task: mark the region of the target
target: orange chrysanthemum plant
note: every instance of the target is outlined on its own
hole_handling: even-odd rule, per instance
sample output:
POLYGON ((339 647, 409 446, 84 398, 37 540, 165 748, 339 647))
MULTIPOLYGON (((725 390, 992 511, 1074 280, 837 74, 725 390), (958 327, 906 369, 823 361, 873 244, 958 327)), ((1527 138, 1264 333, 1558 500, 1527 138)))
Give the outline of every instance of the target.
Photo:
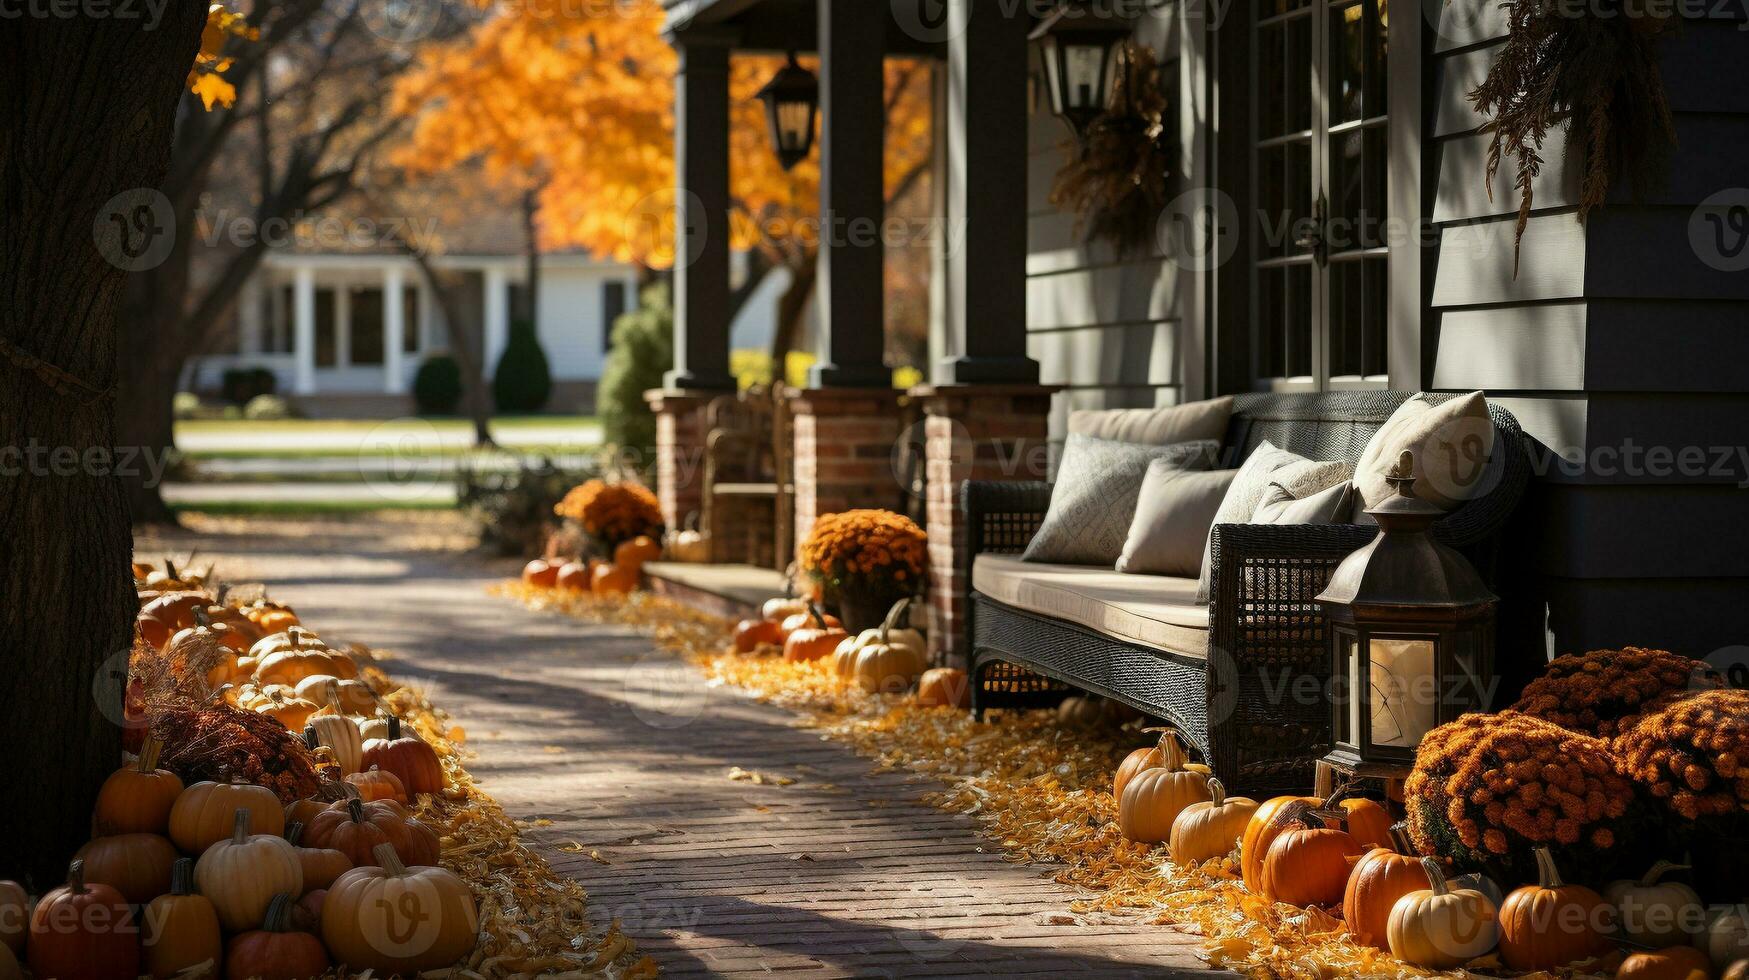
POLYGON ((1633 784, 1618 772, 1607 742, 1510 709, 1496 714, 1468 714, 1429 733, 1422 742, 1405 793, 1411 837, 1419 852, 1452 858, 1460 867, 1485 870, 1507 885, 1535 879, 1535 847, 1548 846, 1564 868, 1585 869, 1587 876, 1605 874, 1636 855, 1620 843, 1632 839, 1631 829, 1643 818, 1633 784))
POLYGON ((1579 655, 1565 655, 1550 663, 1545 674, 1528 684, 1514 709, 1578 732, 1609 739, 1632 728, 1641 716, 1659 710, 1697 690, 1719 688, 1723 682, 1701 661, 1666 651, 1629 647, 1619 650, 1598 650, 1579 655))
POLYGON ((594 541, 605 557, 610 557, 618 545, 642 535, 660 539, 663 527, 663 519, 657 498, 650 490, 636 483, 590 480, 572 489, 554 508, 555 514, 577 524, 584 534, 594 541))
POLYGON ((927 535, 914 521, 898 513, 866 508, 819 517, 797 555, 801 572, 820 586, 827 599, 837 605, 847 625, 876 625, 898 598, 917 594, 923 586, 927 557, 927 535))

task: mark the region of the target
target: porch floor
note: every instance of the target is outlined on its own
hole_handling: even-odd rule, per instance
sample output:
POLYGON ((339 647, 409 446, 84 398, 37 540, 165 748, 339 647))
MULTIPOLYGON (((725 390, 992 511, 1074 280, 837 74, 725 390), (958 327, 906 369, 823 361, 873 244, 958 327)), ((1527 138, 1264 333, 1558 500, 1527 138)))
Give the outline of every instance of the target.
POLYGON ((231 579, 265 582, 330 641, 358 641, 394 654, 385 667, 415 682, 467 732, 471 770, 514 817, 529 821, 530 843, 588 890, 593 920, 614 919, 672 975, 929 976, 974 975, 1211 976, 1191 935, 1135 919, 1088 919, 1068 911, 1080 891, 1051 881, 1052 868, 1009 862, 996 845, 978 835, 972 818, 931 808, 918 798, 938 784, 871 770, 871 762, 797 727, 794 715, 723 689, 630 630, 529 611, 486 590, 515 572, 514 563, 486 563, 453 550, 455 539, 435 515, 407 515, 393 523, 366 519, 311 521, 212 519, 209 534, 142 543, 143 554, 182 554, 195 545, 231 579))
POLYGON ((645 565, 646 581, 652 590, 725 617, 742 618, 756 614, 767 599, 784 594, 786 578, 781 571, 745 564, 701 564, 670 562, 653 562, 645 565))

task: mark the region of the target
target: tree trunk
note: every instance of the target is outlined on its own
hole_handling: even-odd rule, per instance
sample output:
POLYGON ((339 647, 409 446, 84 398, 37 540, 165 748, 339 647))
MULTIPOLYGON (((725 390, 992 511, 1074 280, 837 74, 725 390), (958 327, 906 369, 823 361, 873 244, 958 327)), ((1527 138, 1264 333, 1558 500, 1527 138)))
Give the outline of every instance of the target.
POLYGON ((791 283, 779 302, 771 352, 774 382, 785 380, 787 355, 794 349, 799 338, 803 319, 808 303, 813 295, 817 277, 818 263, 810 256, 797 264, 789 266, 792 276, 791 283))
POLYGON ((175 110, 206 19, 207 3, 173 0, 155 21, 142 16, 6 18, 0 23, 0 165, 0 334, 0 459, 11 471, 0 504, 0 677, 0 785, 30 788, 31 805, 0 808, 0 877, 23 877, 42 890, 60 882, 72 853, 86 837, 97 787, 119 763, 121 705, 135 604, 128 567, 131 541, 116 444, 110 396, 118 375, 118 316, 126 274, 124 270, 166 233, 149 195, 167 171, 175 110), (125 206, 114 198, 132 192, 125 206))
POLYGON ((477 354, 467 330, 461 325, 460 310, 448 286, 437 273, 425 254, 403 241, 399 243, 404 253, 412 257, 428 285, 441 313, 447 330, 451 352, 463 376, 463 401, 474 427, 476 447, 490 447, 495 445, 490 429, 491 401, 484 379, 481 357, 477 354))

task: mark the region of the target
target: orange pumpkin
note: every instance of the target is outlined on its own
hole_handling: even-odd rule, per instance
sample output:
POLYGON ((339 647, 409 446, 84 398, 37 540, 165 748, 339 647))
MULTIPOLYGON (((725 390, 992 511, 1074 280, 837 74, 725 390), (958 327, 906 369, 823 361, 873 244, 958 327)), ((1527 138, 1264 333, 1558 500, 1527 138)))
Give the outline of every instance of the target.
POLYGON ((164 594, 148 603, 137 615, 136 622, 141 637, 155 649, 163 649, 176 633, 195 625, 195 610, 209 606, 213 599, 208 593, 196 591, 177 591, 164 594))
POLYGON ((1353 859, 1364 853, 1362 848, 1348 832, 1327 827, 1319 816, 1323 811, 1307 811, 1301 814, 1302 826, 1288 829, 1276 838, 1265 857, 1262 872, 1262 894, 1267 900, 1302 907, 1335 905, 1342 902, 1353 859))
POLYGON ((93 831, 95 836, 141 833, 163 835, 168 829, 171 810, 185 787, 175 773, 155 767, 163 745, 159 740, 147 735, 135 764, 123 767, 109 776, 100 788, 94 812, 93 831))
POLYGON ((742 653, 750 653, 762 645, 781 646, 786 638, 780 624, 765 620, 746 619, 739 622, 733 631, 733 641, 736 651, 742 653))
POLYGON ((23 887, 15 881, 0 880, 0 945, 5 945, 15 954, 23 954, 30 911, 28 895, 23 887))
POLYGON ((637 588, 641 579, 641 567, 611 563, 599 566, 595 569, 592 579, 592 592, 597 596, 628 595, 637 588))
POLYGON ((377 845, 390 843, 388 833, 380 822, 401 819, 383 810, 366 810, 367 804, 363 800, 353 799, 340 802, 317 816, 303 830, 301 837, 304 846, 338 852, 355 867, 374 862, 373 851, 377 845))
POLYGON ((1349 932, 1359 944, 1389 952, 1387 928, 1393 908, 1398 900, 1411 892, 1431 889, 1432 885, 1420 859, 1408 841, 1405 828, 1400 823, 1391 829, 1394 848, 1375 848, 1360 857, 1348 879, 1343 898, 1343 916, 1349 932))
POLYGON ((170 892, 153 899, 145 911, 143 946, 146 970, 155 978, 162 980, 209 961, 216 967, 223 954, 220 922, 211 901, 195 891, 193 859, 184 857, 174 863, 170 892))
POLYGON ((176 848, 167 838, 153 834, 125 834, 97 838, 84 845, 74 857, 83 863, 86 882, 111 885, 132 904, 143 904, 170 890, 173 866, 178 856, 176 848))
POLYGON ((232 937, 225 954, 225 980, 308 980, 326 975, 332 965, 322 941, 314 935, 293 929, 290 915, 294 907, 292 896, 281 892, 270 901, 261 928, 232 937))
POLYGON ((1343 829, 1364 848, 1387 847, 1394 846, 1391 831, 1394 821, 1383 805, 1370 799, 1358 797, 1346 797, 1345 792, 1339 792, 1324 804, 1324 809, 1340 811, 1345 825, 1343 829))
POLYGON ((297 854, 303 873, 302 895, 313 891, 326 889, 342 874, 354 866, 353 862, 345 853, 332 848, 304 846, 303 839, 304 826, 298 822, 288 826, 286 838, 297 854))
POLYGON ((523 569, 521 577, 524 584, 540 588, 551 588, 556 587, 560 566, 543 559, 536 559, 527 563, 523 569))
POLYGON ((372 766, 368 771, 346 775, 343 781, 357 789, 359 797, 366 802, 389 799, 405 804, 411 802, 401 780, 392 773, 383 770, 377 766, 372 766))
POLYGON ((816 610, 813 614, 816 625, 799 627, 787 632, 784 642, 784 660, 791 662, 803 662, 820 660, 831 655, 849 634, 831 617, 821 617, 816 610))
POLYGON ((307 825, 314 816, 328 808, 331 801, 319 798, 305 798, 286 804, 284 811, 284 822, 283 826, 288 827, 294 823, 307 825))
POLYGON ((1712 963, 1705 952, 1691 946, 1675 946, 1652 952, 1636 953, 1627 957, 1616 971, 1616 980, 1710 980, 1712 963))
POLYGON ((576 593, 585 593, 591 591, 591 571, 588 565, 580 562, 568 562, 559 567, 553 585, 560 590, 576 593))
POLYGON ((408 868, 388 846, 379 847, 375 858, 380 867, 359 867, 342 876, 328 892, 322 908, 322 937, 332 954, 355 970, 370 969, 385 975, 399 974, 408 976, 457 964, 475 948, 478 930, 478 910, 469 887, 458 876, 442 868, 408 868), (409 935, 406 922, 418 922, 420 927, 409 935))
MULTIPOLYGON (((1145 732, 1158 733, 1160 737, 1155 745, 1136 749, 1128 754, 1118 768, 1113 780, 1113 798, 1121 801, 1124 789, 1133 778, 1142 771, 1160 766, 1164 760, 1164 745, 1176 737, 1175 730, 1168 728, 1146 728, 1145 732)), ((1207 766, 1192 763, 1185 765, 1186 769, 1208 775, 1210 771, 1207 766)), ((1059 719, 1063 715, 1059 705, 1059 719)))
POLYGON ((137 977, 140 971, 140 952, 126 899, 112 886, 85 882, 83 863, 76 859, 70 864, 67 884, 44 895, 31 914, 27 958, 34 977, 61 980, 108 980, 137 977))
POLYGON ((1611 949, 1612 908, 1602 896, 1588 887, 1564 884, 1549 848, 1539 846, 1535 851, 1539 875, 1538 884, 1522 886, 1508 895, 1500 910, 1500 953, 1507 966, 1516 971, 1550 970, 1601 956, 1611 949))
POLYGON ((1301 814, 1320 805, 1322 801, 1315 797, 1282 796, 1267 800, 1258 809, 1247 826, 1241 842, 1241 878, 1249 892, 1262 895, 1262 871, 1265 858, 1274 842, 1284 831, 1300 825, 1301 814))
POLYGON ((970 680, 964 670, 948 667, 926 670, 919 681, 916 702, 921 707, 950 706, 964 711, 970 707, 970 680))
POLYGON ((445 786, 442 766, 434 749, 422 740, 403 735, 401 721, 398 716, 389 716, 387 738, 369 740, 364 744, 362 767, 366 770, 374 766, 397 777, 404 787, 410 800, 422 794, 441 794, 445 786))
POLYGON ((662 556, 662 547, 652 537, 641 535, 618 545, 614 552, 613 559, 616 564, 640 568, 647 562, 660 560, 662 556))
POLYGON ((1129 840, 1152 843, 1164 842, 1169 839, 1174 821, 1182 811, 1194 803, 1211 801, 1212 794, 1206 774, 1187 768, 1185 752, 1173 732, 1161 739, 1161 765, 1142 771, 1128 782, 1119 801, 1118 822, 1121 833, 1129 840))
POLYGON ((189 786, 178 798, 171 812, 169 835, 179 849, 186 854, 201 855, 211 845, 232 836, 236 809, 248 809, 252 815, 248 833, 255 835, 280 836, 284 829, 285 810, 275 794, 264 787, 239 783, 222 784, 204 780, 189 786))
POLYGON ((780 623, 780 628, 786 637, 798 629, 809 628, 842 628, 842 621, 835 615, 822 613, 817 609, 810 606, 809 611, 788 616, 780 623))

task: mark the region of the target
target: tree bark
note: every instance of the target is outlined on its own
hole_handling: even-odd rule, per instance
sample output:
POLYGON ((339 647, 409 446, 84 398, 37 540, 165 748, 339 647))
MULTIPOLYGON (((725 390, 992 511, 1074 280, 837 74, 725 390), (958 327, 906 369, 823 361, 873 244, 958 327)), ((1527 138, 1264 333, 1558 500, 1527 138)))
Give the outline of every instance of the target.
POLYGON ((774 381, 781 382, 785 379, 787 355, 794 349, 799 338, 803 318, 809 301, 812 297, 817 278, 818 263, 811 255, 789 267, 792 275, 791 282, 779 302, 771 352, 774 381))
POLYGON ((171 0, 160 17, 29 17, 0 19, 0 168, 0 338, 0 452, 7 471, 0 507, 0 677, 0 785, 29 789, 30 805, 0 808, 0 877, 21 877, 43 890, 64 879, 67 860, 87 835, 92 804, 101 779, 119 764, 121 702, 135 604, 128 567, 131 541, 122 485, 115 474, 119 465, 110 397, 118 374, 119 311, 126 274, 115 259, 154 239, 149 219, 122 240, 131 219, 153 215, 145 189, 156 187, 166 174, 176 107, 206 19, 206 2, 171 0), (132 190, 146 209, 115 206, 115 196, 132 190))
POLYGON ((448 286, 437 273, 425 254, 405 241, 398 241, 398 245, 418 266, 436 301, 447 330, 451 352, 463 376, 463 401, 473 425, 476 447, 491 447, 495 445, 490 429, 491 402, 484 379, 480 353, 476 352, 467 330, 462 325, 460 308, 448 286))

